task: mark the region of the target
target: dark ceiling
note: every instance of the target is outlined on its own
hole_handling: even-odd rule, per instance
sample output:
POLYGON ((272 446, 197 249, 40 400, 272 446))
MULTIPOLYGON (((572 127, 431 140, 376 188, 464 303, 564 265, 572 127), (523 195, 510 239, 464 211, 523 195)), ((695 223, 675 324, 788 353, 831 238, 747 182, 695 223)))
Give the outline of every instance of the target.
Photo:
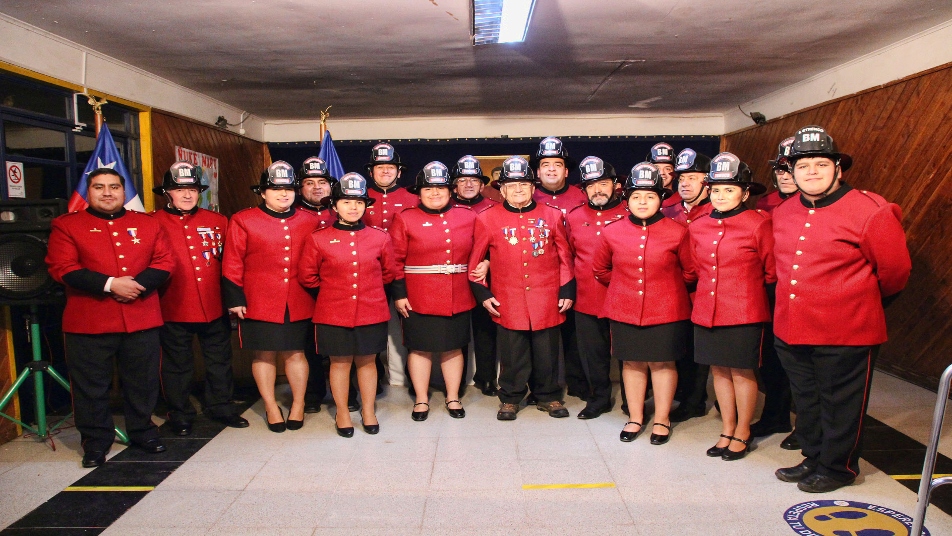
POLYGON ((49 0, 3 1, 0 5, 3 13, 267 119, 317 119, 321 109, 333 104, 334 117, 361 118, 455 115, 627 113, 646 110, 675 114, 720 112, 776 90, 951 19, 952 3, 948 0, 853 0, 849 2, 814 1, 664 0, 538 0, 525 44, 471 46, 469 0, 287 0, 103 1, 49 0))

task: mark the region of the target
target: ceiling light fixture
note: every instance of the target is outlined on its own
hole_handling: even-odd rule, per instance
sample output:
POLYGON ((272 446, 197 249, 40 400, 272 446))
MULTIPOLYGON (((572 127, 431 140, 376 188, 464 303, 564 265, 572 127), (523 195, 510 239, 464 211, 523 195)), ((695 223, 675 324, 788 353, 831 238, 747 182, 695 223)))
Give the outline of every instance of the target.
POLYGON ((536 0, 473 0, 473 45, 522 42, 525 40, 536 0))

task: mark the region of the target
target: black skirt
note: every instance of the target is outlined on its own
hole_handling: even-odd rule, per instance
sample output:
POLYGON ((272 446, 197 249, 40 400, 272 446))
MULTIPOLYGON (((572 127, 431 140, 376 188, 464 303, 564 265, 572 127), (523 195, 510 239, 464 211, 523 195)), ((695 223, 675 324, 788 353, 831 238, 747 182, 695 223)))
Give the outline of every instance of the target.
POLYGON ((700 364, 743 369, 755 369, 759 368, 764 332, 764 324, 760 323, 731 326, 717 326, 710 328, 694 325, 695 343, 695 362, 700 364))
POLYGON ((260 351, 304 351, 306 338, 312 334, 311 329, 312 324, 310 319, 293 322, 290 321, 289 310, 286 309, 284 323, 277 323, 248 319, 239 320, 239 339, 241 348, 260 351))
POLYGON ((451 316, 423 315, 410 311, 408 318, 402 318, 404 345, 408 350, 426 352, 442 352, 461 349, 470 342, 470 331, 471 311, 467 311, 451 316))
POLYGON ((388 322, 383 322, 374 324, 359 326, 353 328, 316 323, 317 350, 319 354, 330 356, 357 356, 377 354, 386 350, 388 339, 388 322))
POLYGON ((610 324, 611 334, 612 356, 621 361, 656 362, 676 361, 686 354, 690 338, 691 323, 687 320, 644 327, 611 320, 610 324))

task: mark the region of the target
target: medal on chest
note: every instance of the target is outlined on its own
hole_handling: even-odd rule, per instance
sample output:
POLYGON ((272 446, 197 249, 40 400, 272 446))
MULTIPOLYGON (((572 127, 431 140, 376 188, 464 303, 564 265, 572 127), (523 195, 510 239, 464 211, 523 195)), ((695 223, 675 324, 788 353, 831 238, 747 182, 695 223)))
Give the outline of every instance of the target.
POLYGON ((137 237, 137 228, 127 228, 127 232, 132 238, 132 243, 135 244, 139 244, 141 241, 141 239, 137 237))
POLYGON ((514 227, 504 227, 503 232, 504 236, 508 242, 512 245, 518 245, 518 238, 516 237, 516 233, 517 229, 514 227))

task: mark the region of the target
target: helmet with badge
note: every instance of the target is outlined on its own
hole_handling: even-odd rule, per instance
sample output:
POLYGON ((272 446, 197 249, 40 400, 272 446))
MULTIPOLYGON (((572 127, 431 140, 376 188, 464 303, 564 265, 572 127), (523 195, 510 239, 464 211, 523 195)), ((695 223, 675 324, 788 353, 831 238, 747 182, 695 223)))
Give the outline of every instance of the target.
POLYGON ((385 142, 381 142, 373 146, 371 153, 371 161, 364 165, 365 170, 371 175, 374 166, 388 164, 397 166, 398 170, 406 170, 407 166, 402 163, 399 155, 395 149, 391 144, 385 142))
POLYGON ((521 156, 516 155, 508 157, 503 163, 499 178, 491 184, 498 190, 504 184, 514 182, 535 182, 534 176, 528 162, 521 156))
POLYGON ((415 184, 407 188, 407 191, 414 194, 419 194, 422 188, 431 187, 443 187, 448 189, 452 189, 452 182, 448 167, 441 162, 437 161, 433 161, 425 165, 417 175, 415 179, 415 184))
POLYGON ((667 143, 661 142, 652 146, 647 157, 648 162, 656 165, 659 164, 669 164, 673 166, 675 163, 675 152, 672 146, 667 143))
POLYGON ((312 156, 304 160, 299 175, 300 182, 310 178, 322 178, 326 180, 331 184, 335 183, 338 179, 330 174, 327 163, 321 158, 312 156))
POLYGON ((294 189, 298 187, 294 168, 285 161, 279 160, 271 164, 262 174, 258 184, 251 187, 252 191, 259 194, 268 189, 294 189))
POLYGON ((557 158, 562 160, 566 168, 570 168, 575 166, 575 161, 569 157, 568 152, 563 143, 558 137, 546 137, 540 143, 537 152, 530 158, 529 163, 532 169, 538 170, 542 160, 552 158, 557 158))
POLYGON ((208 189, 208 185, 202 183, 203 168, 184 161, 180 161, 173 164, 170 168, 164 175, 162 184, 153 188, 153 192, 157 194, 162 194, 169 190, 187 188, 196 188, 200 193, 208 189))
POLYGON ((450 175, 452 180, 455 181, 460 178, 467 177, 479 178, 484 184, 488 184, 490 181, 489 177, 483 174, 479 160, 471 155, 466 155, 458 160, 450 175))
POLYGON ((614 183, 618 182, 617 173, 612 165, 595 156, 588 156, 582 160, 579 166, 581 181, 579 185, 582 190, 590 183, 605 179, 609 179, 614 183))
POLYGON ((707 175, 710 171, 710 167, 711 159, 705 155, 701 154, 690 148, 685 148, 678 154, 675 165, 675 176, 685 173, 700 173, 707 175))
POLYGON ((852 166, 852 156, 839 152, 834 141, 821 126, 811 125, 800 129, 794 136, 794 140, 788 158, 791 169, 797 160, 808 157, 825 157, 829 158, 838 164, 844 172, 852 166))
POLYGON ((766 191, 766 186, 752 180, 752 174, 747 164, 743 162, 735 155, 729 152, 722 152, 712 159, 710 165, 710 171, 706 180, 708 186, 723 185, 737 185, 747 190, 751 195, 759 195, 766 191))
POLYGON ((653 163, 645 161, 633 166, 627 179, 623 191, 623 196, 626 200, 634 191, 639 190, 654 191, 663 200, 669 197, 673 194, 672 190, 664 187, 664 180, 657 167, 653 163))
POLYGON ((776 158, 768 161, 768 165, 774 170, 789 171, 789 157, 792 151, 792 146, 795 139, 793 136, 786 138, 778 145, 778 153, 776 158))
POLYGON ((332 186, 330 195, 320 201, 323 206, 331 206, 341 199, 355 199, 364 201, 367 208, 375 203, 375 199, 369 196, 367 181, 361 174, 354 172, 346 174, 335 183, 332 186))

